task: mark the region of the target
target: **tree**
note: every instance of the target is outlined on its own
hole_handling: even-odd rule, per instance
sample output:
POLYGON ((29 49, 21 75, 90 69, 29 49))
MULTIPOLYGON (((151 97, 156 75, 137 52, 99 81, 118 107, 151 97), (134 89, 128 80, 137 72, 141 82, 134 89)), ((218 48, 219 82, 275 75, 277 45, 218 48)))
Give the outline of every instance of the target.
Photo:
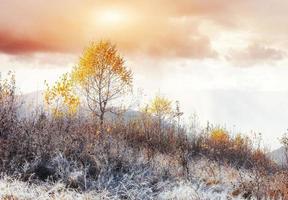
POLYGON ((173 113, 172 104, 170 100, 164 97, 157 94, 149 105, 145 108, 146 112, 153 115, 158 119, 159 130, 161 133, 162 125, 163 121, 173 116, 173 113))
POLYGON ((109 103, 117 99, 128 92, 132 85, 132 72, 125 67, 123 58, 118 54, 116 47, 109 42, 104 41, 100 41, 99 43, 92 42, 88 48, 86 48, 80 60, 78 65, 73 69, 72 74, 72 80, 80 86, 85 95, 88 107, 93 113, 93 114, 99 118, 101 127, 103 126, 105 112, 113 112, 113 107, 109 107, 109 103))
MULTIPOLYGON (((117 50, 116 47, 109 42, 105 41, 101 41, 99 42, 92 42, 84 51, 80 58, 79 63, 75 66, 67 79, 65 78, 55 85, 60 91, 56 88, 56 94, 69 96, 74 99, 75 89, 84 95, 87 105, 94 116, 98 118, 100 122, 101 134, 103 133, 103 128, 105 113, 110 112, 115 113, 115 107, 112 106, 112 103, 132 89, 132 72, 125 65, 124 59, 120 55, 117 50), (68 85, 66 87, 61 87, 62 86, 68 85), (64 88, 64 91, 61 89, 64 88)), ((52 93, 48 94, 53 98, 46 98, 51 101, 57 96, 52 93)), ((68 105, 71 102, 67 101, 68 105)))
POLYGON ((80 100, 74 90, 74 85, 69 75, 67 73, 63 75, 59 81, 54 84, 51 88, 46 84, 47 87, 45 93, 44 92, 44 97, 46 104, 52 111, 53 116, 57 117, 61 117, 62 116, 67 112, 69 116, 74 115, 80 103, 80 100))

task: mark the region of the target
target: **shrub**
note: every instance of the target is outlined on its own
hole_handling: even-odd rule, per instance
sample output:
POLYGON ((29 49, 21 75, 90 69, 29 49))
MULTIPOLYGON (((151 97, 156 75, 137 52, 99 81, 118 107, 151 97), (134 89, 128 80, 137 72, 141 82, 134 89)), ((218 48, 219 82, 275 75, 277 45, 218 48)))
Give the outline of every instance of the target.
POLYGON ((15 78, 13 73, 9 71, 8 75, 8 79, 0 80, 0 139, 7 138, 7 136, 13 132, 13 130, 17 123, 17 116, 16 118, 17 110, 17 98, 15 94, 16 87, 15 86, 15 78))

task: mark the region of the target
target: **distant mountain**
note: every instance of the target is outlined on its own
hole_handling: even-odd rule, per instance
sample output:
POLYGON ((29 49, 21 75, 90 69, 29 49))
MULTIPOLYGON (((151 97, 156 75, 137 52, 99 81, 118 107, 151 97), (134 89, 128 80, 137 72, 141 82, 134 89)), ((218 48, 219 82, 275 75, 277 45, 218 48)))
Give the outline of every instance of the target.
POLYGON ((44 102, 43 91, 37 91, 29 93, 19 95, 18 98, 20 105, 18 112, 19 117, 29 117, 33 116, 34 113, 42 110, 43 108, 44 102))
POLYGON ((21 100, 25 106, 31 106, 35 107, 42 106, 44 104, 44 100, 43 91, 36 91, 34 92, 28 93, 21 95, 20 100, 21 98, 21 100))
MULTIPOLYGON (((22 104, 20 108, 20 109, 19 113, 21 117, 27 117, 31 115, 31 113, 37 112, 43 110, 44 108, 44 96, 43 91, 34 91, 36 92, 27 93, 19 96, 19 99, 22 104)), ((136 117, 140 115, 140 113, 139 111, 131 110, 130 109, 126 111, 123 116, 125 120, 128 120, 136 117)), ((84 115, 82 116, 88 116, 89 111, 90 112, 88 107, 86 106, 81 106, 80 109, 80 113, 84 115)), ((114 117, 118 117, 114 114, 110 113, 106 113, 105 116, 108 119, 113 119, 114 117)))
POLYGON ((284 147, 280 147, 280 148, 273 151, 269 153, 269 157, 278 164, 282 166, 286 165, 288 164, 287 160, 288 162, 287 157, 288 159, 287 155, 288 156, 286 149, 284 147))

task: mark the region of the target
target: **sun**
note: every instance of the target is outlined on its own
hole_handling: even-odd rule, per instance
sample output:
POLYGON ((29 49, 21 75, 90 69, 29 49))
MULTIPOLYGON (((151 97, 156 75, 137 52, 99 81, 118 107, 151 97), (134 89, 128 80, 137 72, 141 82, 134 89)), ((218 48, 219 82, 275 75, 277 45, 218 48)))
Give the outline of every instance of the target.
POLYGON ((99 18, 98 18, 101 23, 115 24, 119 23, 124 22, 126 17, 125 15, 126 14, 122 12, 117 10, 107 10, 105 11, 104 11, 100 13, 99 14, 99 18))
POLYGON ((92 25, 92 30, 94 29, 93 28, 98 31, 98 34, 104 34, 107 36, 107 31, 110 35, 111 34, 113 30, 113 33, 119 32, 117 33, 122 32, 126 29, 131 27, 135 25, 135 22, 136 16, 133 12, 128 9, 124 8, 120 8, 116 7, 118 8, 108 8, 96 9, 91 12, 91 17, 89 17, 89 20, 92 25))

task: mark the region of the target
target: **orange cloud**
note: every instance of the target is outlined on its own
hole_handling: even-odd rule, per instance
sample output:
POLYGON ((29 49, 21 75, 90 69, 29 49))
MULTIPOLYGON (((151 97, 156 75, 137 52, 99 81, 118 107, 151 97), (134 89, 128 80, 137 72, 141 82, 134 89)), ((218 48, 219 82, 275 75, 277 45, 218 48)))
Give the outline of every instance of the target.
POLYGON ((11 35, 11 33, 8 33, 0 32, 0 50, 5 53, 10 54, 17 54, 28 53, 37 51, 50 50, 50 47, 45 44, 42 43, 29 38, 18 36, 11 35))
MULTIPOLYGON (((144 54, 157 57, 178 57, 199 58, 214 57, 218 54, 212 48, 209 37, 198 30, 198 23, 188 20, 179 23, 179 19, 175 18, 164 10, 159 12, 158 15, 151 17, 149 14, 148 4, 144 1, 139 3, 130 4, 126 2, 118 5, 100 2, 80 1, 74 0, 69 3, 65 0, 67 4, 55 0, 51 0, 48 4, 43 1, 29 0, 27 2, 18 4, 4 0, 4 6, 9 12, 0 14, 1 19, 0 22, 0 51, 5 53, 14 54, 21 54, 39 52, 69 52, 80 51, 90 40, 109 39, 118 45, 121 50, 131 53, 144 54), (118 24, 114 28, 109 25, 103 27, 101 24, 93 23, 94 19, 92 14, 112 7, 134 11, 129 18, 138 18, 130 24, 118 24), (11 18, 12 13, 16 14, 18 11, 19 19, 15 16, 11 18), (144 7, 138 7, 141 3, 144 7)), ((159 6, 161 4, 155 3, 159 6)))
MULTIPOLYGON (((256 38, 269 41, 277 49, 283 49, 285 44, 278 42, 288 34, 287 9, 288 5, 285 1, 277 0, 272 3, 256 0, 252 1, 246 0, 219 0, 215 1, 209 0, 154 0, 125 1, 109 0, 105 1, 97 0, 27 0, 23 1, 9 0, 2 0, 0 4, 1 8, 0 19, 0 52, 12 54, 20 54, 44 52, 79 52, 90 40, 108 39, 117 44, 121 50, 130 54, 134 53, 163 58, 187 58, 194 59, 215 58, 222 53, 215 49, 211 40, 217 40, 217 34, 227 30, 247 32, 252 33, 254 38, 248 38, 250 42, 256 38), (98 23, 97 14, 109 9, 114 10, 120 10, 127 15, 125 21, 113 24, 109 22, 105 24, 98 23), (267 19, 267 15, 272 16, 267 19)), ((231 53, 230 60, 248 57, 252 60, 259 61, 261 56, 267 54, 279 55, 271 50, 259 47, 250 47, 243 53, 231 53)))

